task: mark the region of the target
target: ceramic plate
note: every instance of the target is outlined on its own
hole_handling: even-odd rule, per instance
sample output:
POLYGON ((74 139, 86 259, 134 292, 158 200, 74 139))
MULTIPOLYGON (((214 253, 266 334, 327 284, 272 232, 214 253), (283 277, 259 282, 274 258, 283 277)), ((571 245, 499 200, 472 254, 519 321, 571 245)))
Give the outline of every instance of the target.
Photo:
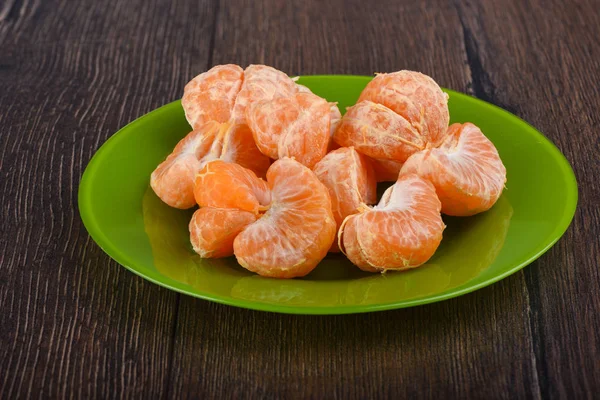
MULTIPOLYGON (((134 121, 112 136, 92 158, 82 178, 79 191, 79 206, 82 219, 91 236, 108 255, 133 272, 153 282, 176 291, 204 299, 235 306, 276 312, 306 314, 345 314, 408 307, 452 298, 489 285, 521 269, 547 251, 564 233, 573 217, 577 201, 577 185, 572 169, 558 149, 538 131, 519 118, 497 107, 469 96, 448 90, 451 122, 475 122, 495 145, 507 169, 506 189, 496 205, 487 212, 468 218, 443 217, 447 227, 440 247, 428 263, 414 270, 381 275, 362 273, 342 255, 328 255, 311 274, 302 279, 282 280, 263 278, 247 271, 238 265, 234 257, 222 259, 202 259, 191 250, 187 227, 193 210, 184 211, 170 208, 161 202, 149 187, 149 178, 152 171, 190 130, 179 101, 164 106, 134 121)), ((371 78, 355 76, 305 76, 299 81, 330 101, 337 101, 342 112, 356 101, 361 91, 371 78)))

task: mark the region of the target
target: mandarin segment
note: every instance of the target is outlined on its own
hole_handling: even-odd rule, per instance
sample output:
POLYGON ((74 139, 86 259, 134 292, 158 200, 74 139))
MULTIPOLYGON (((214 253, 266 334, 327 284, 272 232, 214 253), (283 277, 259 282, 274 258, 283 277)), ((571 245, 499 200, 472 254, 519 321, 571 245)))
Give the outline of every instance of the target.
POLYGON ((266 101, 251 104, 247 110, 247 122, 253 134, 254 139, 257 146, 262 153, 273 159, 277 159, 279 152, 279 138, 289 121, 295 120, 299 114, 299 110, 294 99, 289 97, 282 98, 277 101, 266 101))
POLYGON ((158 166, 151 176, 151 186, 159 197, 170 206, 184 209, 193 207, 196 203, 194 199, 194 188, 196 175, 207 162, 219 159, 240 164, 263 176, 268 168, 271 160, 259 151, 247 126, 243 125, 232 125, 228 123, 218 123, 214 121, 210 121, 189 134, 179 143, 165 161, 158 166))
POLYGON ((290 157, 304 165, 311 168, 326 155, 330 139, 331 107, 329 103, 324 99, 313 94, 300 93, 292 97, 299 111, 296 119, 288 122, 285 130, 279 135, 278 154, 278 158, 290 157))
POLYGON ((224 161, 236 163, 255 172, 260 177, 265 177, 267 171, 271 163, 270 158, 262 153, 258 148, 254 140, 252 132, 248 126, 244 124, 234 124, 228 130, 223 139, 223 143, 222 154, 220 159, 224 161))
POLYGON ((237 96, 241 88, 243 79, 243 69, 236 65, 230 64, 226 65, 218 65, 192 79, 185 87, 182 102, 186 118, 193 129, 197 129, 207 122, 212 121, 223 123, 230 119, 232 110, 237 96))
POLYGON ((327 101, 311 93, 306 92, 287 97, 272 100, 252 103, 247 110, 247 122, 253 133, 255 141, 259 149, 266 155, 275 159, 286 157, 292 157, 307 167, 312 168, 327 152, 330 140, 331 106, 327 101))
POLYGON ((349 107, 334 135, 334 140, 340 145, 346 147, 354 146, 360 152, 374 158, 404 161, 411 155, 425 148, 425 144, 419 133, 406 119, 387 107, 370 101, 361 101, 354 106, 349 107))
POLYGON ((417 267, 429 260, 439 246, 445 226, 440 215, 441 204, 431 183, 415 174, 407 174, 399 177, 396 183, 387 189, 377 207, 363 209, 361 213, 351 215, 345 219, 338 235, 340 247, 352 262, 365 271, 403 270, 417 267))
MULTIPOLYGON (((329 153, 315 166, 314 171, 321 182, 327 187, 332 203, 332 209, 338 230, 344 218, 357 212, 361 204, 376 204, 376 182, 374 172, 367 157, 358 153, 353 147, 347 148, 343 147, 329 153)), ((330 252, 339 252, 338 243, 334 241, 330 252)))
POLYGON ((330 103, 330 132, 329 145, 328 150, 331 151, 336 149, 340 147, 334 140, 334 136, 336 131, 340 124, 342 119, 341 113, 336 103, 330 103))
POLYGON ((233 123, 242 124, 246 123, 246 108, 255 102, 266 101, 282 97, 288 97, 297 93, 298 89, 295 82, 286 74, 272 67, 264 65, 250 65, 245 69, 243 83, 234 104, 232 114, 233 123))
POLYGON ((400 71, 388 74, 378 74, 363 90, 355 106, 349 107, 334 135, 335 142, 342 146, 354 146, 358 151, 375 159, 391 160, 402 163, 413 154, 426 148, 439 146, 444 139, 449 120, 449 113, 447 103, 448 97, 431 78, 421 73, 410 71, 400 71))
POLYGON ((379 74, 364 88, 357 102, 370 101, 386 106, 404 118, 414 127, 418 130, 424 141, 435 147, 441 143, 445 135, 449 122, 448 97, 431 77, 418 72, 404 70, 391 73, 379 74))
POLYGON ((368 272, 381 272, 369 264, 365 257, 358 241, 350 238, 356 238, 357 234, 356 226, 358 219, 354 218, 346 218, 341 225, 337 235, 338 249, 346 255, 351 262, 362 270, 368 272))
MULTIPOLYGON (((329 151, 339 148, 339 146, 333 141, 333 137, 335 132, 341 121, 342 117, 340 110, 335 102, 330 102, 330 146, 329 151)), ((298 92, 303 93, 312 93, 312 91, 307 87, 301 84, 297 84, 298 92)))
POLYGON ((200 207, 233 208, 250 212, 257 215, 262 208, 271 202, 271 194, 267 182, 257 177, 254 172, 237 164, 218 160, 207 163, 197 175, 195 181, 194 193, 196 201, 200 207))
POLYGON ((205 162, 219 157, 221 152, 221 142, 217 139, 219 132, 219 124, 211 122, 197 130, 193 131, 180 141, 170 155, 151 173, 150 185, 161 200, 172 207, 183 209, 191 208, 196 204, 193 193, 194 181, 197 172, 201 169, 205 162))
POLYGON ((256 220, 257 216, 251 212, 235 209, 230 209, 206 207, 202 207, 194 213, 189 224, 190 240, 194 251, 204 258, 210 258, 227 257, 233 255, 233 243, 236 236, 248 225, 256 220))
POLYGON ((456 123, 450 126, 445 140, 439 148, 428 149, 412 156, 403 166, 400 174, 409 174, 416 173, 432 182, 441 201, 443 213, 455 216, 470 216, 487 210, 493 206, 502 193, 506 179, 506 170, 493 143, 484 135, 478 127, 470 123, 460 124, 456 123))
POLYGON ((279 278, 288 278, 304 276, 314 269, 325 256, 335 237, 336 225, 331 209, 331 202, 327 189, 312 171, 293 159, 285 158, 277 161, 271 166, 267 174, 267 179, 272 195, 272 201, 269 209, 259 220, 248 226, 234 240, 234 252, 239 263, 245 268, 263 276, 279 278))

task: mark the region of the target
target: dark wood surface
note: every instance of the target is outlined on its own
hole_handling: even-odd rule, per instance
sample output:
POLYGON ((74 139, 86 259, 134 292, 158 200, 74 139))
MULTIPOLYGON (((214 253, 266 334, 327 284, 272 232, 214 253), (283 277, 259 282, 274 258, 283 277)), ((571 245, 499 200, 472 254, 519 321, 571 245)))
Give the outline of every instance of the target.
POLYGON ((453 2, 442 1, 296 1, 234 1, 138 0, 109 2, 54 0, 0 0, 0 398, 341 398, 595 398, 600 388, 600 46, 600 3, 593 1, 530 0, 453 2), (111 134, 136 117, 180 97, 186 80, 215 64, 226 63, 268 63, 290 74, 370 74, 376 71, 415 69, 431 75, 443 86, 471 94, 509 110, 537 127, 561 149, 573 166, 580 186, 578 211, 568 232, 548 253, 522 271, 494 285, 457 299, 415 308, 360 315, 326 317, 281 315, 231 308, 171 292, 135 276, 114 262, 90 239, 78 215, 77 193, 80 177, 91 156, 111 134))

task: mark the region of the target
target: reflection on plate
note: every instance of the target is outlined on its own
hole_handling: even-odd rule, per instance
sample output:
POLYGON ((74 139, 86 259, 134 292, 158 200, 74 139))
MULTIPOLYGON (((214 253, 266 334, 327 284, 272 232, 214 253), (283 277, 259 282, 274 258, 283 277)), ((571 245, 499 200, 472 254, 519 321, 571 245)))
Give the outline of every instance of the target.
POLYGON ((161 274, 199 291, 215 290, 224 291, 228 290, 233 298, 293 306, 298 305, 317 305, 325 302, 331 305, 360 304, 365 305, 398 300, 410 300, 464 285, 484 271, 494 262, 504 243, 513 211, 507 198, 503 195, 490 211, 469 218, 446 217, 446 236, 435 256, 422 267, 404 272, 391 272, 382 275, 366 273, 351 265, 342 254, 329 254, 316 269, 303 279, 287 280, 266 279, 245 270, 237 264, 234 257, 226 259, 203 259, 193 252, 189 242, 188 223, 194 210, 178 210, 165 205, 148 186, 143 199, 144 226, 151 245, 155 267, 161 274), (225 272, 228 279, 222 279, 225 272))

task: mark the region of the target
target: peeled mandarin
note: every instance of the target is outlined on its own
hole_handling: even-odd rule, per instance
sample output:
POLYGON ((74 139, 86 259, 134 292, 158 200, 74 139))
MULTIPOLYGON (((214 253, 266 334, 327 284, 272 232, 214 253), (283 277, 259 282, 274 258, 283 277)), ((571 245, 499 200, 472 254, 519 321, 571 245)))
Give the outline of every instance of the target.
MULTIPOLYGON (((333 140, 333 136, 339 125, 341 121, 342 117, 340 110, 335 102, 329 102, 330 108, 330 151, 340 147, 333 140)), ((307 87, 301 84, 297 84, 298 91, 301 93, 312 93, 312 91, 307 87)))
POLYGON ((218 159, 234 162, 251 169, 261 176, 265 174, 270 164, 269 158, 261 153, 256 146, 248 127, 244 125, 232 125, 228 123, 218 123, 214 121, 210 121, 189 134, 181 140, 166 160, 157 167, 151 176, 151 185, 156 194, 167 204, 173 207, 184 209, 193 207, 196 203, 193 192, 196 175, 207 162, 218 159))
POLYGON ((224 161, 236 163, 255 172, 260 177, 265 177, 267 171, 271 163, 270 158, 262 154, 257 147, 251 129, 245 124, 236 124, 229 127, 228 132, 224 135, 223 140, 222 154, 220 159, 224 161))
POLYGON ((229 122, 235 125, 240 124, 245 124, 245 112, 247 105, 253 102, 273 99, 279 97, 288 97, 298 92, 298 88, 294 81, 284 73, 271 67, 263 65, 250 65, 244 70, 236 65, 228 64, 216 66, 192 79, 185 87, 182 102, 186 117, 191 126, 196 130, 207 122, 212 121, 222 123, 229 122))
POLYGON ((210 127, 193 131, 180 141, 170 155, 151 173, 150 185, 159 198, 169 206, 182 209, 190 208, 196 205, 194 197, 194 178, 206 161, 217 159, 221 153, 221 143, 216 139, 219 133, 219 123, 209 122, 210 127))
POLYGON ((257 102, 270 100, 281 97, 288 97, 297 93, 298 89, 294 81, 286 74, 272 67, 264 65, 250 65, 244 71, 244 76, 243 83, 235 101, 232 112, 232 121, 240 125, 246 123, 246 108, 251 104, 257 102))
MULTIPOLYGON (((343 147, 329 153, 314 166, 314 171, 318 178, 328 189, 332 204, 333 215, 338 229, 345 218, 349 215, 357 213, 361 204, 376 204, 376 182, 373 170, 367 157, 359 153, 352 147, 347 148, 343 147)), ((334 241, 330 250, 332 252, 339 252, 338 243, 334 241)))
POLYGON ((257 216, 250 212, 236 209, 222 208, 202 207, 194 213, 189 224, 190 240, 194 251, 204 258, 210 258, 227 257, 233 255, 233 243, 236 236, 248 225, 256 220, 257 216))
POLYGON ((182 104, 187 120, 194 130, 196 130, 207 122, 212 121, 221 123, 229 121, 234 104, 243 82, 243 69, 236 65, 230 64, 226 65, 218 65, 192 79, 184 88, 184 94, 182 100, 182 104))
POLYGON ((286 157, 292 157, 307 167, 311 168, 327 154, 330 139, 331 107, 327 101, 311 93, 304 92, 287 97, 283 97, 271 100, 252 103, 247 110, 247 122, 253 133, 257 147, 264 154, 275 159, 286 157))
POLYGON ((354 106, 349 107, 334 135, 334 140, 342 146, 348 147, 353 146, 360 152, 373 158, 395 160, 401 162, 405 161, 410 155, 425 148, 426 144, 417 129, 410 124, 407 120, 386 106, 369 101, 361 101, 354 106))
POLYGON ((336 225, 331 209, 331 201, 327 189, 318 179, 314 172, 291 158, 283 158, 273 163, 267 173, 267 179, 271 192, 271 203, 269 209, 255 222, 247 226, 234 240, 234 253, 240 265, 263 276, 278 278, 290 278, 304 276, 314 269, 325 256, 335 237, 336 225))
POLYGON ((397 72, 382 74, 377 74, 373 80, 369 82, 359 97, 358 102, 365 101, 371 101, 385 106, 404 118, 417 130, 425 143, 429 143, 434 147, 439 145, 444 138, 449 122, 448 97, 431 77, 418 72, 403 70, 397 72))
POLYGON ((440 147, 425 150, 410 157, 401 170, 401 174, 411 174, 416 173, 433 183, 442 205, 442 212, 449 215, 458 216, 470 216, 487 210, 493 206, 502 193, 506 179, 506 170, 493 143, 484 135, 478 127, 471 123, 457 124, 450 125, 446 138, 440 147))
POLYGON ((363 90, 356 105, 348 109, 334 135, 335 142, 342 146, 353 146, 360 152, 373 158, 391 160, 402 163, 413 154, 426 148, 439 146, 443 140, 449 120, 449 113, 447 103, 448 97, 431 78, 421 73, 410 71, 400 71, 392 73, 377 75, 363 90))
POLYGON ((196 201, 200 207, 233 208, 258 214, 264 206, 268 206, 271 201, 271 194, 267 182, 257 177, 254 172, 237 164, 218 160, 214 160, 206 164, 197 175, 195 181, 194 193, 196 201))
POLYGON ((445 226, 440 215, 441 205, 432 184, 415 174, 408 174, 400 176, 394 185, 387 189, 378 205, 372 208, 364 206, 359 214, 350 215, 344 221, 338 233, 338 243, 341 249, 353 263, 363 270, 371 272, 384 272, 388 270, 403 270, 417 267, 429 260, 439 246, 445 226))

